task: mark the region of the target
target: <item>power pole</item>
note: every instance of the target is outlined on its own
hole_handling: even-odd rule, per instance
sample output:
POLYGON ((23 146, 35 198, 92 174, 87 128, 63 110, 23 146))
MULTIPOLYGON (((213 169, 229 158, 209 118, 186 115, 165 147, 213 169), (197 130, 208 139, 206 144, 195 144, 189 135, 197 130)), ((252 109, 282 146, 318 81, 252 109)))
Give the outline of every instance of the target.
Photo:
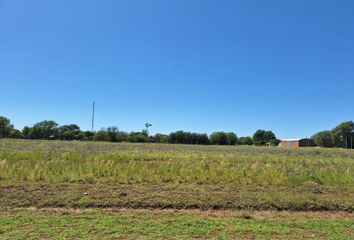
POLYGON ((91 131, 92 133, 94 128, 94 124, 95 110, 95 102, 93 102, 92 117, 92 122, 91 131))

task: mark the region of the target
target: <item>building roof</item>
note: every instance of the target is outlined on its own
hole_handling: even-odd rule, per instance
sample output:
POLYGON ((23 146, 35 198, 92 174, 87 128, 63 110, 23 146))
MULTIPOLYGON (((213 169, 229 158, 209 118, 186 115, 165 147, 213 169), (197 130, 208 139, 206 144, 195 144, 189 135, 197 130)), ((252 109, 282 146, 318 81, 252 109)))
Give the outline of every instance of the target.
POLYGON ((298 141, 308 139, 310 138, 297 138, 295 139, 281 139, 281 141, 298 141))

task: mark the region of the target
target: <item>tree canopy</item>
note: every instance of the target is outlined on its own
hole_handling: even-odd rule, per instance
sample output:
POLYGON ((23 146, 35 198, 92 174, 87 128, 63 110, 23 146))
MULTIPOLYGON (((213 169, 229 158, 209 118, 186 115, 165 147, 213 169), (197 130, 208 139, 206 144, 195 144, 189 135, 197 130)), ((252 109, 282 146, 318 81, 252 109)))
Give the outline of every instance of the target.
MULTIPOLYGON (((99 141, 122 142, 126 141, 133 142, 152 142, 161 143, 184 144, 197 144, 206 145, 210 144, 217 145, 271 145, 278 145, 279 141, 272 131, 259 129, 254 133, 252 137, 247 136, 239 137, 233 132, 225 132, 221 131, 215 132, 209 135, 205 133, 187 132, 182 130, 173 132, 167 135, 159 133, 151 137, 145 129, 139 132, 127 132, 121 131, 115 126, 104 128, 94 132, 90 131, 82 131, 77 124, 72 124, 60 125, 52 120, 46 120, 36 123, 32 126, 26 126, 21 130, 15 129, 10 120, 4 116, 0 116, 0 138, 18 138, 31 139, 62 140, 92 140, 99 141)), ((353 121, 346 121, 338 125, 331 130, 322 131, 313 135, 312 138, 317 146, 326 147, 346 147, 346 136, 354 131, 354 125, 353 121)))
POLYGON ((5 117, 0 116, 0 138, 10 137, 10 134, 13 128, 13 125, 11 124, 9 119, 5 117))
POLYGON ((338 125, 330 131, 328 130, 319 132, 313 135, 312 138, 314 141, 316 145, 323 147, 335 147, 342 148, 346 147, 346 138, 349 134, 353 132, 354 128, 354 124, 353 121, 347 121, 338 125))
POLYGON ((253 141, 255 145, 259 145, 259 146, 268 144, 269 143, 274 145, 276 138, 275 134, 271 131, 268 131, 259 129, 259 130, 256 131, 253 136, 253 141))
POLYGON ((321 131, 312 136, 312 138, 317 146, 326 147, 333 147, 332 135, 331 131, 321 131))

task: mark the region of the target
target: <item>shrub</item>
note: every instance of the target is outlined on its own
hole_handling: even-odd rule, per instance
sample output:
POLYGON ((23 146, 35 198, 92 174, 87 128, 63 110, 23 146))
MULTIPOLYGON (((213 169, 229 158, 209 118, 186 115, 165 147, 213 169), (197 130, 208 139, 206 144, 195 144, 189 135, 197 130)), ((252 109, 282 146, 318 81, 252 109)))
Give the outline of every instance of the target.
POLYGON ((10 133, 10 137, 13 138, 22 138, 23 136, 22 137, 22 132, 20 130, 16 129, 11 129, 10 133))
POLYGON ((147 142, 148 138, 148 135, 146 133, 140 132, 132 132, 129 134, 128 141, 131 142, 147 142))
POLYGON ((224 132, 215 132, 210 135, 210 143, 214 145, 227 145, 227 134, 224 132))
POLYGON ((101 129, 101 130, 96 132, 94 135, 93 139, 96 141, 107 141, 108 137, 107 136, 107 131, 106 133, 105 129, 101 129))
POLYGON ((237 143, 240 145, 253 145, 253 141, 252 137, 247 136, 245 137, 241 137, 239 138, 237 143))
POLYGON ((108 127, 106 131, 107 137, 107 141, 113 142, 117 142, 117 138, 118 128, 116 127, 108 127))
POLYGON ((330 131, 321 131, 312 136, 312 138, 317 146, 326 147, 333 147, 332 134, 330 131))
POLYGON ((121 131, 118 131, 116 134, 116 138, 118 142, 121 142, 128 141, 129 137, 129 134, 125 132, 121 131))
POLYGON ((161 143, 168 143, 169 141, 169 136, 164 134, 158 134, 160 133, 156 134, 155 134, 153 138, 154 142, 161 143))
POLYGON ((209 144, 209 139, 207 134, 195 133, 181 131, 178 131, 170 133, 169 137, 169 141, 170 143, 189 144, 209 144))

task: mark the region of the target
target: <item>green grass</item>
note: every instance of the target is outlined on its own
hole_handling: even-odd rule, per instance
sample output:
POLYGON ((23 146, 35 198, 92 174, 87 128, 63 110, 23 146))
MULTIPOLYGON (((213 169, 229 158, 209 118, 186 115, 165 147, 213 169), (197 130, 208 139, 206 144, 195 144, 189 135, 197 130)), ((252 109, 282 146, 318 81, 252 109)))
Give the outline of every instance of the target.
POLYGON ((55 210, 11 210, 0 213, 0 239, 130 239, 243 239, 247 238, 258 239, 352 239, 353 235, 352 228, 354 221, 352 215, 345 213, 296 213, 262 212, 255 214, 240 212, 209 211, 205 212, 195 211, 177 211, 121 210, 117 211, 89 210, 55 210))
POLYGON ((272 147, 216 146, 175 145, 53 141, 37 141, 0 139, 0 239, 269 239, 353 239, 354 181, 354 150, 308 148, 300 149, 288 149, 272 147))
POLYGON ((2 140, 0 143, 3 147, 0 153, 0 180, 7 180, 44 181, 57 182, 68 181, 72 182, 113 181, 120 183, 139 183, 143 182, 156 183, 201 183, 205 184, 228 183, 246 186, 255 184, 263 186, 297 186, 305 184, 317 184, 332 187, 345 188, 354 182, 353 173, 354 168, 352 151, 328 151, 313 149, 296 150, 284 152, 280 149, 271 148, 241 147, 220 147, 210 146, 204 147, 192 146, 115 144, 102 143, 48 142, 44 141, 30 142, 31 149, 26 149, 27 141, 16 141, 2 140), (22 145, 23 149, 17 149, 18 145, 22 145))
POLYGON ((50 141, 6 140, 0 140, 0 207, 26 207, 30 206, 47 207, 107 207, 160 208, 243 209, 313 210, 338 210, 353 211, 354 187, 354 154, 353 150, 307 148, 303 149, 285 149, 273 147, 209 146, 145 144, 50 141))

